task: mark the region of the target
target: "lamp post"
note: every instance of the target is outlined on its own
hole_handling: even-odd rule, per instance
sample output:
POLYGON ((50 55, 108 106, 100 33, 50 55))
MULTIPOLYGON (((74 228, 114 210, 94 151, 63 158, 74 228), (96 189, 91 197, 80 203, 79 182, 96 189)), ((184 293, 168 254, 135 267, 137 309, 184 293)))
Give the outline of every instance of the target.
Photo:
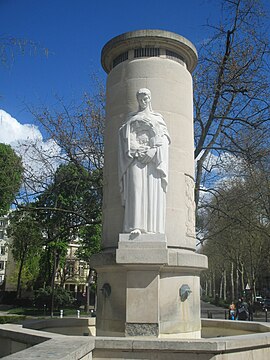
POLYGON ((88 279, 89 279, 88 277, 86 284, 85 283, 86 289, 86 299, 85 312, 88 313, 89 313, 89 286, 88 279))

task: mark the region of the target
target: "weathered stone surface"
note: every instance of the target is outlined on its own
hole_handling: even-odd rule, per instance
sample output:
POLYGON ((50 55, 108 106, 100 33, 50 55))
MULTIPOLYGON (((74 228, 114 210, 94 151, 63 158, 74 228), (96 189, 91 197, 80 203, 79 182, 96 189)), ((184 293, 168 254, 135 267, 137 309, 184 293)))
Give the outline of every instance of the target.
POLYGON ((161 51, 163 45, 172 51, 173 49, 189 62, 187 55, 190 51, 190 56, 196 58, 196 51, 191 43, 178 35, 167 32, 146 30, 122 35, 111 41, 109 47, 105 46, 102 57, 102 61, 110 63, 119 51, 112 44, 120 46, 122 52, 128 46, 129 58, 110 69, 107 82, 105 144, 103 231, 103 249, 117 248, 119 235, 122 231, 124 216, 124 209, 121 202, 118 172, 118 152, 119 142, 118 137, 119 129, 127 118, 129 113, 136 112, 138 108, 136 97, 136 92, 141 88, 146 88, 150 90, 152 95, 152 106, 156 113, 160 113, 165 120, 171 140, 169 155, 168 189, 166 197, 166 209, 165 230, 168 246, 195 250, 194 221, 191 217, 193 196, 192 182, 194 177, 193 143, 193 116, 192 93, 192 79, 184 60, 184 65, 175 58, 168 58, 164 52, 158 57, 142 57, 134 58, 133 54, 139 36, 140 47, 150 45, 154 41, 155 47, 159 48, 159 39, 161 51), (123 40, 127 35, 128 41, 123 40), (190 210, 186 210, 187 206, 190 210))
POLYGON ((86 337, 64 336, 27 329, 17 325, 0 325, 1 356, 3 356, 3 351, 12 344, 14 350, 19 352, 6 356, 2 359, 13 360, 25 359, 56 360, 90 360, 94 359, 99 360, 107 359, 124 360, 144 359, 149 360, 194 360, 194 356, 199 360, 245 360, 250 358, 258 360, 264 360, 270 358, 270 325, 266 323, 247 322, 204 319, 202 321, 203 333, 208 332, 209 335, 221 337, 195 340, 189 339, 182 339, 174 334, 174 338, 160 339, 154 339, 148 336, 143 338, 136 336, 124 338, 120 337, 86 337), (231 333, 230 337, 225 335, 231 333))
MULTIPOLYGON (((98 272, 97 335, 118 335, 127 336, 126 324, 158 324, 156 336, 169 336, 182 334, 183 337, 198 338, 200 334, 200 297, 199 272, 207 267, 206 257, 195 254, 194 179, 193 95, 191 73, 196 64, 197 56, 194 46, 180 35, 158 30, 144 30, 120 35, 105 45, 102 54, 102 62, 104 69, 108 72, 106 100, 106 118, 104 144, 105 148, 102 254, 93 256, 91 263, 98 272), (179 290, 184 283, 191 289, 190 295, 184 302, 180 300, 179 290), (105 296, 102 290, 104 284, 108 284, 112 290, 110 296, 105 296)), ((136 333, 144 332, 143 327, 138 325, 136 333)))
POLYGON ((125 332, 126 336, 152 336, 157 337, 159 334, 159 326, 156 322, 156 324, 142 323, 126 323, 126 325, 125 332))

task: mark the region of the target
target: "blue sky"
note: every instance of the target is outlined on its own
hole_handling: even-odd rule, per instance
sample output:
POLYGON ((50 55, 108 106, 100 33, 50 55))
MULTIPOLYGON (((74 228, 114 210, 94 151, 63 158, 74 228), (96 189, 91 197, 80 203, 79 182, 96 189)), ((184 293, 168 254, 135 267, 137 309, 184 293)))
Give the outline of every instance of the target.
MULTIPOLYGON (((28 49, 24 55, 17 51, 14 55, 14 60, 10 59, 8 66, 3 66, 0 62, 0 142, 10 144, 22 158, 26 169, 31 172, 40 174, 44 178, 48 177, 48 171, 44 166, 44 161, 39 159, 40 154, 46 153, 49 158, 56 158, 62 151, 53 140, 46 137, 35 124, 35 119, 26 107, 41 108, 45 106, 51 108, 57 103, 56 96, 64 99, 65 104, 82 99, 83 93, 93 91, 93 82, 91 78, 94 72, 105 81, 106 75, 100 64, 100 56, 102 48, 110 39, 125 32, 141 29, 161 29, 175 32, 189 39, 198 49, 205 39, 209 38, 209 31, 206 24, 211 23, 217 24, 222 15, 220 4, 222 0, 78 0, 0 0, 0 49, 5 38, 11 37, 35 42, 39 46, 36 55, 28 49), (35 142, 38 153, 23 145, 29 141, 35 142), (43 48, 48 48, 49 53, 48 57, 44 54, 43 48)), ((270 14, 270 0, 263 0, 270 14)), ((52 168, 58 167, 57 162, 52 168)))
MULTIPOLYGON (((28 49, 23 57, 18 51, 8 67, 0 66, 0 108, 9 114, 22 124, 33 123, 32 115, 26 110, 27 106, 40 106, 44 104, 50 107, 56 102, 56 95, 62 98, 67 102, 71 99, 79 100, 84 92, 91 91, 91 74, 96 73, 105 80, 106 76, 100 64, 100 55, 102 47, 113 37, 125 32, 140 29, 162 29, 172 31, 186 37, 198 47, 207 36, 206 22, 216 23, 221 15, 219 0, 127 0, 0 0, 0 39, 9 36, 20 39, 27 39, 39 44, 39 50, 37 54, 30 54, 28 49), (49 48, 49 57, 45 56, 42 48, 49 48)), ((269 0, 264 0, 269 6, 269 0)))
POLYGON ((7 112, 23 124, 33 122, 32 115, 27 112, 26 106, 39 106, 43 104, 51 106, 56 102, 55 95, 63 97, 67 102, 71 99, 79 99, 84 92, 91 90, 91 74, 96 73, 105 79, 106 76, 100 64, 100 55, 102 47, 113 37, 124 32, 141 29, 163 29, 178 33, 186 37, 197 46, 207 34, 204 26, 208 20, 216 20, 220 16, 218 0, 169 0, 165 1, 153 0, 142 1, 118 0, 111 1, 81 0, 0 0, 0 6, 1 38, 11 36, 15 38, 31 40, 40 45, 36 55, 27 50, 24 56, 17 52, 9 67, 0 66, 0 108, 7 112), (45 56, 42 48, 49 48, 49 57, 45 56))

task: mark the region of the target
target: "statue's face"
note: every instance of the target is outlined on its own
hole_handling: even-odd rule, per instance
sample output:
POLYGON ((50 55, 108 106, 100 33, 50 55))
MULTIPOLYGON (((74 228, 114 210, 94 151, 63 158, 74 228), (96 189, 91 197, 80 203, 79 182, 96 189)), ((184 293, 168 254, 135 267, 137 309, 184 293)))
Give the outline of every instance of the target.
POLYGON ((139 94, 138 97, 138 101, 140 109, 144 110, 145 109, 149 106, 150 100, 150 99, 149 95, 145 94, 139 94))

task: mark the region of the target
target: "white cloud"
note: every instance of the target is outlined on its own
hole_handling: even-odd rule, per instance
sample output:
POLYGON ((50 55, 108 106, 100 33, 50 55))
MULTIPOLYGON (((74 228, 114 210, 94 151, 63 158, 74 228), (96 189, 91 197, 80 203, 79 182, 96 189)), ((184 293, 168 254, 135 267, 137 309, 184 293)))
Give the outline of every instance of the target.
POLYGON ((0 143, 3 143, 11 145, 15 144, 19 141, 27 140, 28 141, 34 140, 38 140, 42 141, 42 135, 36 126, 29 124, 22 125, 18 121, 5 111, 0 109, 0 143))
POLYGON ((25 173, 28 179, 28 185, 32 188, 41 189, 45 184, 49 182, 55 170, 63 160, 61 156, 61 148, 51 139, 45 141, 40 131, 37 126, 30 124, 22 124, 5 111, 0 109, 0 143, 4 143, 12 146, 16 153, 21 156, 25 170, 25 173))

